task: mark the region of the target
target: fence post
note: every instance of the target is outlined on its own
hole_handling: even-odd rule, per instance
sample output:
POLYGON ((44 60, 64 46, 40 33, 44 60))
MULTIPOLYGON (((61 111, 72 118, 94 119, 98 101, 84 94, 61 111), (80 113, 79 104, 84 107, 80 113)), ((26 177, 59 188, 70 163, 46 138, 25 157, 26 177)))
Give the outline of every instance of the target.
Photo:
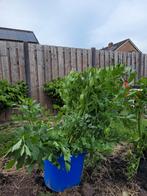
POLYGON ((31 87, 30 72, 30 67, 29 54, 29 50, 28 43, 26 42, 24 42, 24 57, 25 69, 26 83, 27 84, 29 89, 28 94, 29 98, 31 95, 31 87))
POLYGON ((95 67, 96 65, 96 48, 92 47, 91 50, 91 56, 92 54, 91 59, 92 67, 95 67))

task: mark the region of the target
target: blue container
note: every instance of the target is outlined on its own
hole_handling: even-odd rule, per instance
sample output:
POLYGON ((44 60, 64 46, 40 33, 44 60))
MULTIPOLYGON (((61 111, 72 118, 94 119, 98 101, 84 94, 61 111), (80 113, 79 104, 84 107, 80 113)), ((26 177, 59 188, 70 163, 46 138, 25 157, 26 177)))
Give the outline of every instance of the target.
POLYGON ((65 158, 61 157, 58 160, 58 161, 60 165, 60 168, 58 168, 49 161, 47 160, 44 161, 44 179, 46 186, 54 191, 59 192, 63 192, 65 189, 70 188, 74 186, 79 185, 80 182, 83 169, 84 160, 85 156, 85 153, 83 153, 76 156, 72 156, 71 159, 71 167, 70 171, 66 171, 64 159, 65 158))

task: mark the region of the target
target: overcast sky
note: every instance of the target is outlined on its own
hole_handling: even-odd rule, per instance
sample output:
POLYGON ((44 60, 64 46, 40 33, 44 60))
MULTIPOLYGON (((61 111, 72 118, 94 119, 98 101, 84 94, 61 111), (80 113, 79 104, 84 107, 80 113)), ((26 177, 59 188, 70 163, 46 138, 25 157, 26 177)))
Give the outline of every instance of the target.
POLYGON ((94 47, 99 48, 106 46, 109 42, 113 42, 113 43, 129 38, 137 45, 140 50, 147 53, 147 0, 0 0, 0 26, 5 27, 24 29, 32 30, 36 35, 38 39, 41 44, 68 46, 86 48, 94 47))

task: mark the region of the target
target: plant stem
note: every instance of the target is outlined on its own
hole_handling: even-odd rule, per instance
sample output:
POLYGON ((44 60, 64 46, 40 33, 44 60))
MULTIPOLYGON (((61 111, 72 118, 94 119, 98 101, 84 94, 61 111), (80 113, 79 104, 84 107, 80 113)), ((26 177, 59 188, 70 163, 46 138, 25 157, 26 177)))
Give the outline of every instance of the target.
POLYGON ((138 117, 137 121, 138 131, 140 139, 142 137, 141 126, 141 112, 142 111, 138 110, 137 119, 138 117))

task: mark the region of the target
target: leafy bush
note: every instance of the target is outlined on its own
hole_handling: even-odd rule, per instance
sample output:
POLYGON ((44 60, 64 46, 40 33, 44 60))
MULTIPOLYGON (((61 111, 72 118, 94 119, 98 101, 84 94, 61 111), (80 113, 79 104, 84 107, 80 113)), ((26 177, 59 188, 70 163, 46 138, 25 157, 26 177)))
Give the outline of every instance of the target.
POLYGON ((63 79, 59 78, 57 79, 52 81, 45 84, 44 86, 44 90, 45 92, 51 100, 53 102, 51 103, 59 106, 63 106, 63 101, 59 93, 59 90, 62 86, 62 82, 65 80, 62 78, 63 79))
MULTIPOLYGON (((131 119, 124 110, 124 103, 126 100, 126 94, 129 91, 123 85, 124 77, 126 73, 124 66, 118 64, 118 66, 103 70, 94 68, 88 69, 82 73, 72 72, 66 77, 62 83, 62 87, 59 89, 59 93, 64 103, 62 110, 63 112, 57 123, 48 123, 40 119, 42 112, 40 105, 31 100, 25 101, 20 107, 21 114, 19 116, 19 120, 26 121, 26 124, 19 130, 20 134, 18 141, 9 151, 9 155, 12 156, 12 160, 9 165, 10 167, 15 163, 18 169, 24 165, 31 167, 33 167, 35 163, 41 168, 44 159, 48 159, 53 163, 57 165, 58 164, 57 159, 61 156, 63 156, 68 170, 70 167, 70 155, 75 155, 81 152, 85 152, 93 154, 96 152, 101 157, 112 150, 114 144, 118 141, 119 133, 117 135, 113 134, 114 130, 112 126, 114 122, 118 119, 122 121, 131 119), (112 134, 114 138, 112 139, 112 134)), ((133 78, 131 73, 130 78, 133 78)))
POLYGON ((17 129, 18 136, 17 141, 17 143, 11 147, 7 154, 11 159, 9 163, 7 164, 7 168, 11 168, 14 164, 16 165, 17 169, 22 167, 23 165, 27 166, 29 170, 33 169, 35 164, 40 168, 43 168, 43 161, 44 159, 48 159, 57 165, 57 159, 60 155, 64 155, 64 159, 68 162, 66 164, 68 168, 69 164, 68 163, 70 158, 70 154, 68 148, 66 147, 67 143, 64 136, 64 133, 61 132, 57 126, 53 129, 51 126, 52 123, 48 123, 42 119, 43 113, 43 108, 37 103, 33 100, 28 98, 29 99, 24 99, 22 103, 19 107, 19 116, 15 115, 15 119, 25 123, 22 123, 22 127, 17 129))
POLYGON ((23 82, 19 82, 15 84, 10 84, 6 81, 4 80, 0 80, 0 110, 1 112, 6 109, 13 106, 15 104, 19 104, 21 101, 21 99, 27 96, 27 87, 25 83, 23 82))
POLYGON ((141 78, 137 83, 137 85, 141 88, 137 89, 130 89, 128 90, 127 99, 125 103, 125 107, 127 108, 128 112, 129 113, 134 115, 135 116, 136 124, 135 122, 136 128, 135 133, 132 135, 136 137, 132 137, 130 141, 134 145, 132 150, 130 150, 129 155, 129 161, 130 163, 128 169, 128 175, 130 179, 137 172, 139 165, 141 156, 142 157, 144 157, 147 151, 147 142, 146 144, 147 138, 147 127, 145 123, 144 122, 144 114, 145 110, 144 110, 147 105, 147 78, 141 78))
POLYGON ((120 113, 123 109, 122 104, 125 100, 125 96, 126 90, 123 86, 123 77, 126 72, 124 66, 118 64, 118 66, 106 69, 100 69, 92 68, 87 70, 82 73, 73 72, 66 77, 61 89, 60 90, 60 95, 63 100, 64 104, 63 109, 67 115, 74 113, 81 116, 86 115, 90 116, 92 120, 92 124, 96 126, 97 132, 104 132, 105 128, 107 128, 110 124, 113 119, 119 117, 120 113))
POLYGON ((59 89, 60 95, 63 100, 64 104, 63 108, 64 114, 62 121, 62 129, 68 133, 68 144, 72 153, 76 153, 84 151, 91 152, 99 151, 100 155, 107 151, 108 146, 112 149, 114 143, 124 138, 123 134, 115 131, 113 125, 114 121, 123 122, 124 125, 127 125, 126 121, 130 123, 133 117, 126 112, 124 112, 124 103, 126 100, 126 93, 129 91, 123 85, 126 74, 127 74, 129 83, 131 83, 134 78, 134 72, 127 71, 123 65, 120 65, 106 69, 101 69, 91 68, 81 73, 71 72, 65 79, 62 85, 62 89, 59 89))

